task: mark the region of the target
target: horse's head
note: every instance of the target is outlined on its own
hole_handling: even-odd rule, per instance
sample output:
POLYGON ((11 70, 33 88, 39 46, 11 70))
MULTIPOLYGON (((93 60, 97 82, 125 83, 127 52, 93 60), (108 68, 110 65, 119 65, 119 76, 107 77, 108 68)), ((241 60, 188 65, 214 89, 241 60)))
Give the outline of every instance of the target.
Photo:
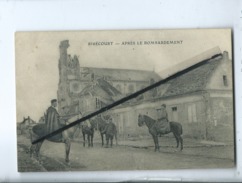
POLYGON ((138 125, 139 127, 143 126, 144 122, 144 116, 140 114, 139 113, 138 120, 138 125))
POLYGON ((100 130, 104 129, 106 125, 106 121, 104 121, 104 119, 100 116, 96 116, 95 118, 96 124, 98 129, 100 130))
POLYGON ((96 130, 97 130, 97 125, 98 127, 97 123, 98 123, 96 119, 91 119, 89 120, 91 124, 91 126, 92 128, 96 130))

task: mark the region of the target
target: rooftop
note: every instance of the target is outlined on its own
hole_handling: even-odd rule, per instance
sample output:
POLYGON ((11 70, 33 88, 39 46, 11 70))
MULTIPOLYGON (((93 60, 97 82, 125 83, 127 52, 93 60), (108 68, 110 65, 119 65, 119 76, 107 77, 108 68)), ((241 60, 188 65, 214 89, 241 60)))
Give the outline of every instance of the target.
POLYGON ((167 69, 163 71, 158 72, 159 75, 163 78, 165 78, 185 69, 191 66, 191 65, 195 65, 195 64, 199 63, 204 60, 211 59, 214 55, 218 55, 221 54, 221 51, 219 47, 215 47, 210 49, 209 49, 205 51, 200 54, 190 58, 184 61, 183 61, 176 65, 171 67, 172 68, 167 69))
POLYGON ((199 91, 205 89, 209 79, 211 76, 213 72, 218 66, 221 62, 221 59, 218 59, 219 56, 212 59, 200 66, 187 72, 172 79, 167 82, 166 85, 167 87, 165 92, 163 93, 162 97, 166 97, 171 96, 180 95, 192 92, 199 91))
POLYGON ((87 67, 83 67, 83 68, 88 70, 89 74, 93 73, 97 76, 103 77, 104 75, 107 79, 114 80, 118 80, 129 81, 127 80, 136 81, 148 81, 152 78, 157 81, 161 79, 161 78, 158 74, 153 71, 141 70, 135 70, 123 69, 101 68, 87 67))

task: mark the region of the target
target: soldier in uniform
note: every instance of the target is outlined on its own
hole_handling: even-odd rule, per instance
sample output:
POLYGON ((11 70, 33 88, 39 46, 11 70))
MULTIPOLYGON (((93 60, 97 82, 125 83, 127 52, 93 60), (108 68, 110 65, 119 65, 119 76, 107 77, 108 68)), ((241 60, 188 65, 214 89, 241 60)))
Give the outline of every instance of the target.
POLYGON ((157 108, 157 118, 156 127, 159 132, 159 133, 164 134, 168 133, 169 131, 170 133, 170 125, 168 119, 168 115, 166 109, 166 104, 162 104, 161 107, 162 108, 157 108))
MULTIPOLYGON (((63 126, 64 125, 61 125, 60 121, 60 117, 58 112, 57 111, 56 106, 57 108, 57 101, 58 100, 54 99, 52 100, 51 101, 51 106, 47 109, 45 121, 46 127, 46 134, 48 134, 54 131, 55 131, 63 126)), ((62 139, 62 134, 60 133, 56 135, 49 138, 49 140, 51 140, 58 141, 62 139)))
POLYGON ((109 145, 109 141, 110 139, 110 144, 112 148, 113 142, 113 138, 116 132, 116 127, 114 123, 113 124, 112 119, 110 116, 107 121, 107 124, 106 124, 104 129, 102 133, 105 133, 106 135, 106 147, 110 146, 109 145))

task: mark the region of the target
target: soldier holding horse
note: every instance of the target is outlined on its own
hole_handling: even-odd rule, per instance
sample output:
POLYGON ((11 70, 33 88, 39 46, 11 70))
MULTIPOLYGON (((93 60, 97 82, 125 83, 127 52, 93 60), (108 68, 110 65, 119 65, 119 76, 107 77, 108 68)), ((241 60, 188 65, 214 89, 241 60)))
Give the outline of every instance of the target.
POLYGON ((115 135, 116 141, 117 143, 117 139, 116 135, 117 135, 116 125, 112 122, 112 118, 110 116, 105 126, 101 133, 105 133, 106 135, 106 146, 104 147, 108 148, 109 146, 109 139, 110 141, 110 147, 112 147, 113 143, 113 138, 115 135))
POLYGON ((112 144, 112 142, 111 138, 115 137, 116 143, 117 146, 117 133, 116 126, 112 121, 111 116, 108 115, 104 116, 102 115, 104 114, 101 114, 99 115, 94 119, 97 123, 98 129, 100 133, 102 142, 102 146, 104 146, 104 134, 106 137, 106 147, 108 147, 109 140, 110 140, 112 144), (112 123, 109 123, 110 122, 112 123))
POLYGON ((83 145, 85 148, 86 139, 86 135, 87 137, 88 143, 88 147, 93 147, 93 144, 94 132, 97 128, 97 122, 95 120, 89 119, 91 120, 87 120, 81 124, 82 131, 83 137, 83 145))

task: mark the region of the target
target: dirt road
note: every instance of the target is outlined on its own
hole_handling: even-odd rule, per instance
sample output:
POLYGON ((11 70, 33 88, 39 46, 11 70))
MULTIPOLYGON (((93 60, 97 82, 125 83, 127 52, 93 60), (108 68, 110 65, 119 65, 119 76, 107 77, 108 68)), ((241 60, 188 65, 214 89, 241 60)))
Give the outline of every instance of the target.
POLYGON ((73 142, 71 147, 70 158, 70 164, 66 164, 64 160, 65 154, 65 148, 63 143, 54 143, 46 141, 43 144, 40 152, 41 156, 41 164, 38 163, 35 158, 30 158, 28 152, 27 139, 23 138, 19 138, 18 144, 19 166, 19 171, 85 171, 98 170, 102 171, 109 170, 151 170, 170 169, 205 168, 226 168, 234 166, 233 153, 233 145, 193 145, 185 146, 183 152, 176 151, 176 148, 171 146, 161 146, 160 152, 154 152, 154 147, 150 146, 143 146, 121 145, 115 146, 112 148, 103 148, 100 143, 94 143, 94 148, 83 147, 81 142, 73 142))

